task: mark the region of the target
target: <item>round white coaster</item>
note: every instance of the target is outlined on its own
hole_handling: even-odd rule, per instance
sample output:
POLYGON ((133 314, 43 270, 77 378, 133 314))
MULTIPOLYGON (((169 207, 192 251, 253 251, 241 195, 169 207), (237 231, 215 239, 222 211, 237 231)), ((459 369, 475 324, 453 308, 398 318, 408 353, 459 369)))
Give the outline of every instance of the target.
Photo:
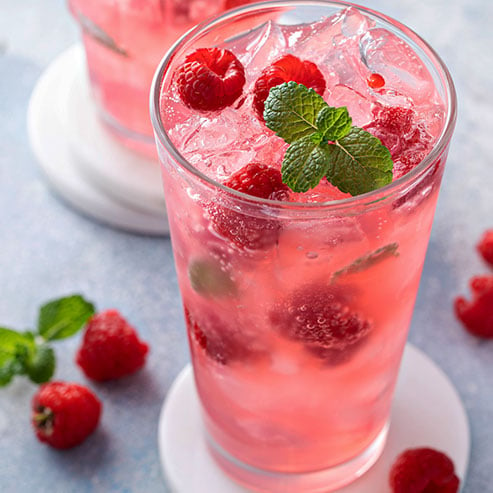
MULTIPOLYGON (((408 343, 404 354, 393 403, 390 429, 385 449, 376 464, 358 480, 338 491, 342 493, 389 493, 388 476, 391 466, 398 454, 406 449, 426 446, 443 451, 453 460, 457 474, 463 481, 467 470, 470 447, 470 432, 466 413, 457 392, 445 374, 422 352, 408 343)), ((162 408, 159 422, 158 437, 160 456, 165 475, 172 490, 177 493, 248 493, 246 489, 238 485, 225 475, 210 456, 203 433, 198 398, 195 387, 192 369, 188 364, 175 379, 162 408)))
POLYGON ((125 148, 104 129, 97 116, 95 107, 90 95, 84 64, 84 54, 81 46, 75 45, 58 56, 41 75, 31 96, 28 112, 28 129, 31 146, 49 182, 60 195, 75 208, 91 217, 115 227, 142 234, 163 235, 169 233, 159 163, 142 157, 125 148))

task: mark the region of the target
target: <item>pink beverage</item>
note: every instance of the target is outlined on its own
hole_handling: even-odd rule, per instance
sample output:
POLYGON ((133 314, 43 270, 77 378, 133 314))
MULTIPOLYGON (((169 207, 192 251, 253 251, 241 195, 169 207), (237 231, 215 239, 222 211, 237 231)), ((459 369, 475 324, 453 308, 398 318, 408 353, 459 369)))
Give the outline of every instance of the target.
POLYGON ((185 32, 193 26, 208 17, 247 1, 237 0, 69 0, 70 9, 81 27, 92 91, 103 121, 117 138, 130 147, 145 154, 155 155, 155 150, 152 127, 149 116, 149 91, 155 69, 164 52, 185 32))
MULTIPOLYGON (((413 32, 390 18, 366 9, 337 2, 290 1, 252 5, 222 16, 189 32, 160 64, 151 93, 151 110, 163 177, 177 272, 184 306, 194 373, 211 451, 223 469, 237 481, 258 492, 323 492, 339 488, 363 474, 377 459, 385 443, 393 393, 422 270, 447 151, 455 121, 455 93, 448 71, 433 50, 413 32), (307 80, 332 107, 347 106, 354 125, 362 127, 386 144, 394 161, 393 181, 385 186, 353 197, 323 179, 311 190, 295 193, 276 181, 258 178, 268 167, 270 178, 278 174, 289 144, 268 128, 257 110, 260 78, 274 74, 307 80), (245 81, 238 96, 224 108, 203 110, 189 106, 193 94, 180 86, 197 49, 215 47, 229 51, 244 68, 245 81), (275 192, 266 197, 260 190, 277 182, 275 192), (299 67, 288 54, 315 65, 299 67)), ((203 104, 208 105, 218 93, 217 89, 203 104)), ((236 64, 233 68, 236 83, 240 78, 236 64)))

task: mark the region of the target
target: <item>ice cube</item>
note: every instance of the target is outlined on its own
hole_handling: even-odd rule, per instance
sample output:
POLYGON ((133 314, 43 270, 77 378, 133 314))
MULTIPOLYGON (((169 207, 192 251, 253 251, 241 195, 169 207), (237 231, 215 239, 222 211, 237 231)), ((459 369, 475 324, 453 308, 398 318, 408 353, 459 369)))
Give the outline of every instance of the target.
POLYGON ((245 67, 245 71, 248 82, 256 79, 264 68, 270 65, 274 61, 279 58, 286 47, 286 40, 280 26, 271 21, 269 21, 245 35, 234 39, 224 46, 235 53, 240 53, 239 58, 245 67))
POLYGON ((341 17, 342 21, 341 28, 342 33, 346 38, 362 35, 375 26, 375 21, 366 16, 359 11, 353 7, 349 7, 342 13, 341 17))
POLYGON ((434 98, 434 85, 429 71, 408 44, 391 32, 381 28, 374 28, 363 35, 360 40, 360 52, 363 61, 370 71, 377 73, 384 77, 386 89, 395 89, 410 96, 416 105, 434 98))

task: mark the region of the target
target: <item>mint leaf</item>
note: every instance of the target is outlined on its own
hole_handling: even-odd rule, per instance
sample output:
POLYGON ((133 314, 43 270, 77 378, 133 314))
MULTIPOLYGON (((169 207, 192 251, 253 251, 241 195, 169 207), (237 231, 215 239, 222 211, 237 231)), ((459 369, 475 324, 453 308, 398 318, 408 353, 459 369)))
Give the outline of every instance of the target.
POLYGON ((393 176, 392 172, 393 162, 389 150, 381 144, 380 140, 364 130, 357 127, 352 127, 350 133, 329 146, 329 163, 326 176, 329 181, 343 192, 358 195, 379 188, 391 182, 393 176))
POLYGON ((274 131, 278 136, 282 138, 288 143, 294 142, 299 139, 317 132, 316 119, 321 108, 327 105, 321 96, 312 89, 309 89, 303 85, 291 81, 274 87, 270 90, 269 95, 265 102, 264 113, 264 119, 267 127, 274 131))
POLYGON ((365 270, 378 263, 390 257, 396 257, 399 255, 398 250, 399 245, 396 241, 388 244, 358 258, 352 262, 352 263, 337 271, 332 275, 331 282, 335 282, 340 276, 359 272, 365 270))
POLYGON ((345 193, 356 195, 377 189, 391 182, 393 165, 390 151, 375 137, 361 128, 354 127, 346 107, 335 108, 328 105, 315 91, 293 81, 271 88, 265 103, 264 117, 267 127, 274 131, 290 145, 285 154, 282 167, 283 182, 296 192, 304 192, 316 186, 324 176, 335 186, 345 193))
POLYGON ((322 134, 325 141, 335 141, 342 138, 350 132, 352 125, 352 120, 348 112, 346 107, 341 107, 337 108, 326 105, 320 109, 316 119, 316 126, 321 135, 322 134))
POLYGON ((45 341, 57 340, 69 337, 79 331, 86 323, 95 311, 93 304, 87 301, 81 295, 73 295, 52 301, 42 306, 39 313, 38 326, 38 333, 42 336, 45 341))
POLYGON ((14 375, 26 373, 25 365, 29 355, 34 347, 34 343, 31 337, 7 328, 0 327, 0 386, 5 386, 10 382, 14 375))
POLYGON ((205 259, 198 259, 191 262, 188 269, 188 275, 192 288, 198 293, 206 297, 218 297, 235 295, 237 291, 236 285, 228 273, 221 269, 220 264, 211 260, 205 259))
POLYGON ((300 192, 304 192, 316 186, 326 173, 329 164, 327 155, 328 149, 327 144, 319 144, 313 141, 312 136, 308 135, 296 141, 288 147, 283 162, 281 170, 284 183, 290 187, 293 191, 300 192))
POLYGON ((55 354, 52 348, 44 344, 36 347, 34 354, 31 355, 25 365, 26 372, 30 379, 35 383, 44 383, 50 380, 54 373, 55 367, 55 354))

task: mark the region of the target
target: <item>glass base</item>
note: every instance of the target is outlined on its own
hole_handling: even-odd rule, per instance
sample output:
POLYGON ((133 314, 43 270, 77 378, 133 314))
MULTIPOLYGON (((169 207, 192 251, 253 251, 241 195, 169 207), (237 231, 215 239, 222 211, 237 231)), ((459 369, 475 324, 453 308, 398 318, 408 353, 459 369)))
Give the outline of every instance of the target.
MULTIPOLYGON (((466 413, 458 394, 444 373, 425 355, 411 345, 406 346, 394 397, 388 438, 381 437, 381 446, 385 440, 385 447, 380 457, 370 469, 371 458, 375 459, 379 456, 378 446, 375 442, 372 450, 365 451, 366 456, 356 458, 361 469, 356 474, 361 476, 340 489, 338 493, 381 493, 389 491, 388 476, 392 464, 399 453, 406 449, 421 446, 428 446, 443 451, 453 459, 457 475, 464 481, 467 469, 470 447, 470 432, 466 413)), ((161 462, 169 490, 175 493, 250 493, 255 490, 259 492, 259 486, 247 488, 231 478, 213 457, 205 436, 201 410, 191 368, 188 364, 176 378, 168 393, 160 414, 158 433, 159 450, 161 462)), ((327 484, 317 491, 327 491, 327 484)), ((222 456, 221 460, 232 461, 222 456)), ((282 492, 287 491, 283 485, 282 492)))
POLYGON ((155 142, 153 136, 142 134, 134 131, 124 126, 110 114, 95 100, 95 104, 98 111, 98 115, 105 129, 121 144, 132 151, 142 156, 157 161, 157 154, 155 142))
POLYGON ((282 473, 255 468, 238 460, 232 456, 221 447, 207 434, 207 441, 211 454, 225 473, 250 490, 265 493, 326 493, 340 488, 354 481, 365 473, 379 458, 384 448, 389 428, 388 422, 374 440, 361 454, 349 461, 327 469, 300 473, 282 473))

